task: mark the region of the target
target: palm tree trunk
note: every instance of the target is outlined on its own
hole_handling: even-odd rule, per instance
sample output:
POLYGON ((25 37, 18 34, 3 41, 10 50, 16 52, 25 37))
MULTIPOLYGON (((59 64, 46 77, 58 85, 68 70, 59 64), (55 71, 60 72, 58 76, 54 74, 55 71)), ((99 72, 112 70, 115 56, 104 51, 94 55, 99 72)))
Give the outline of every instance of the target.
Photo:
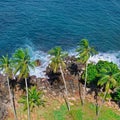
POLYGON ((61 64, 60 66, 60 70, 64 84, 65 88, 65 92, 68 97, 68 92, 66 83, 64 75, 62 69, 61 64))
POLYGON ((83 101, 81 91, 81 84, 79 80, 78 82, 79 94, 82 107, 83 105, 83 101))
POLYGON ((66 97, 67 97, 65 101, 67 104, 68 111, 70 111, 70 106, 68 100, 68 92, 66 83, 64 75, 62 70, 62 66, 60 64, 60 70, 64 84, 65 88, 65 93, 66 97))
POLYGON ((98 119, 103 105, 107 94, 107 91, 106 91, 102 100, 101 106, 100 107, 98 111, 97 118, 98 119))
POLYGON ((13 103, 14 111, 16 115, 16 119, 17 118, 17 114, 15 104, 14 93, 14 89, 12 87, 12 93, 11 91, 12 95, 12 99, 13 103))
POLYGON ((86 62, 85 69, 85 82, 84 86, 83 99, 83 103, 84 105, 86 94, 86 90, 87 78, 87 70, 88 62, 86 62))
POLYGON ((63 98, 66 104, 68 111, 70 111, 70 106, 68 102, 68 101, 64 95, 63 93, 63 98))
POLYGON ((95 90, 95 94, 94 98, 96 101, 96 116, 98 116, 98 90, 96 86, 95 90))
POLYGON ((27 104, 28 116, 28 120, 30 120, 30 113, 29 102, 28 89, 27 78, 25 78, 26 91, 27 100, 27 104))
POLYGON ((79 79, 80 75, 78 72, 78 83, 79 95, 81 103, 82 107, 83 106, 83 102, 81 90, 82 91, 81 89, 82 87, 81 88, 80 77, 79 79))
POLYGON ((15 120, 19 120, 17 119, 17 115, 13 101, 13 97, 11 92, 10 85, 8 77, 7 76, 8 88, 10 97, 11 103, 13 109, 14 117, 15 120))
POLYGON ((70 89, 72 93, 73 96, 74 91, 74 89, 73 91, 74 87, 73 80, 72 80, 70 81, 69 82, 70 89))

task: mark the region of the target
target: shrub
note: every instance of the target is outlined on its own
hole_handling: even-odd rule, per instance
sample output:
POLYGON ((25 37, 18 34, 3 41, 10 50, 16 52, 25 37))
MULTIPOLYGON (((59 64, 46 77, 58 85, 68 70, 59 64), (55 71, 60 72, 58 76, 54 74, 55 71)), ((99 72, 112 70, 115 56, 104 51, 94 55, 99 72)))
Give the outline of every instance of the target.
POLYGON ((114 99, 116 102, 120 102, 120 88, 118 89, 117 89, 115 93, 112 94, 113 101, 114 99))
MULTIPOLYGON (((32 88, 28 90, 29 102, 30 109, 32 112, 33 108, 38 107, 41 105, 44 106, 45 101, 43 99, 43 92, 42 91, 38 91, 36 87, 35 86, 33 87, 32 88)), ((22 103, 24 106, 24 110, 27 110, 27 102, 26 101, 27 97, 26 96, 22 96, 20 100, 19 99, 19 103, 22 103)))

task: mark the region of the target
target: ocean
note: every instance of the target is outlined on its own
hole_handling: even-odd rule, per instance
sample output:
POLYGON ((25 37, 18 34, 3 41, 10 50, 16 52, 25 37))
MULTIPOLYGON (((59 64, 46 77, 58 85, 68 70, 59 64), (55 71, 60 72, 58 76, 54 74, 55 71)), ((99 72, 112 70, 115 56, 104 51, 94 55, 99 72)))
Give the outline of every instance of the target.
POLYGON ((29 48, 32 59, 40 59, 43 65, 35 69, 35 71, 31 71, 31 73, 41 77, 45 76, 43 72, 49 61, 49 57, 47 51, 55 46, 61 46, 65 50, 66 50, 71 54, 73 54, 76 48, 79 41, 83 38, 88 39, 91 45, 94 46, 99 53, 98 55, 91 58, 90 61, 97 61, 100 59, 105 60, 112 61, 120 66, 120 0, 0 0, 0 55, 4 55, 7 54, 11 55, 16 49, 21 47, 24 48, 29 48))

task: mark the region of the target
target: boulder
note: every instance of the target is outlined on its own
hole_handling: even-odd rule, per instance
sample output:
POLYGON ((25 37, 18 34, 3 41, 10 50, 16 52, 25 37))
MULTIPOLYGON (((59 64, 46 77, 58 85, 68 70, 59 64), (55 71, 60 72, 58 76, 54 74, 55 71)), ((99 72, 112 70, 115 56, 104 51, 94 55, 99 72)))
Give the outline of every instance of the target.
POLYGON ((41 61, 38 59, 34 61, 36 62, 35 63, 37 67, 41 65, 41 61))

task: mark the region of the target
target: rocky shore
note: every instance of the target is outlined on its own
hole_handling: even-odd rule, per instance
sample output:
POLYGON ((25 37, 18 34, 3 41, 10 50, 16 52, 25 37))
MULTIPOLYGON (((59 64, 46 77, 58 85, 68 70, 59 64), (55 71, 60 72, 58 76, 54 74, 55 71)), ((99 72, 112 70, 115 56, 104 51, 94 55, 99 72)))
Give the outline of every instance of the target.
MULTIPOLYGON (((61 73, 58 71, 57 73, 53 73, 53 72, 48 65, 45 72, 48 77, 49 78, 38 78, 35 76, 30 76, 28 79, 28 86, 37 86, 37 89, 42 90, 45 94, 47 96, 51 96, 56 99, 60 97, 60 99, 62 99, 62 94, 60 93, 63 93, 65 88, 61 77, 61 73)), ((66 82, 68 91, 69 99, 71 99, 75 100, 80 99, 79 96, 79 91, 78 84, 81 80, 81 91, 83 88, 84 80, 82 84, 82 79, 78 78, 78 72, 79 74, 79 78, 83 72, 85 68, 86 67, 82 64, 78 63, 75 57, 73 56, 74 57, 69 57, 65 59, 66 66, 67 66, 64 72, 66 82)), ((10 105, 8 89, 6 78, 6 77, 1 74, 0 75, 0 106, 1 104, 0 113, 0 120, 4 120, 5 118, 8 114, 8 110, 10 109, 10 105)), ((24 80, 19 80, 15 79, 17 80, 11 80, 10 83, 12 88, 13 86, 15 93, 16 97, 19 96, 20 96, 20 94, 24 92, 25 85, 24 80)), ((86 97, 87 101, 94 103, 95 103, 95 93, 93 90, 92 93, 90 88, 87 88, 87 93, 86 97)), ((119 110, 119 106, 114 102, 106 102, 106 106, 113 108, 117 110, 119 110)), ((39 65, 41 64, 39 60, 36 61, 37 65, 39 65)), ((100 104, 101 100, 100 97, 98 103, 100 104)), ((63 100, 59 100, 61 101, 63 100)))

